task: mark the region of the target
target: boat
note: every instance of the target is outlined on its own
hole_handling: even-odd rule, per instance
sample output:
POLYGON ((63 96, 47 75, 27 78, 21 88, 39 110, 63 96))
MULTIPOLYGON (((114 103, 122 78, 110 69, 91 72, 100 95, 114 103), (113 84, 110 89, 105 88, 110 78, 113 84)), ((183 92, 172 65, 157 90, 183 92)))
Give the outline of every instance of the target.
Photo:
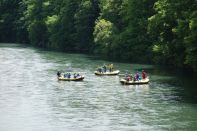
POLYGON ((82 81, 84 78, 84 76, 82 76, 75 78, 66 78, 62 76, 60 76, 59 78, 58 76, 58 80, 65 81, 82 81))
POLYGON ((138 81, 135 81, 131 80, 133 81, 128 81, 124 79, 121 79, 120 82, 125 85, 134 85, 147 84, 149 83, 149 78, 145 78, 147 79, 143 79, 138 81))
POLYGON ((106 71, 108 72, 101 72, 95 71, 95 75, 118 75, 120 71, 118 70, 116 70, 112 72, 106 71))

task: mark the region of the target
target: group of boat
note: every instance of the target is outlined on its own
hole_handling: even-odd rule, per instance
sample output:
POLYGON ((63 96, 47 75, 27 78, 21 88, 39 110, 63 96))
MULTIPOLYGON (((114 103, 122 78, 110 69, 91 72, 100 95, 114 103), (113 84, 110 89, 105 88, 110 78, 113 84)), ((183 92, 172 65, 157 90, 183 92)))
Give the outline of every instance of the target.
MULTIPOLYGON (((139 72, 138 74, 137 72, 135 76, 130 75, 126 73, 123 78, 120 79, 120 83, 122 83, 124 85, 130 85, 143 84, 147 84, 149 83, 149 79, 146 74, 145 74, 143 70, 142 73, 142 77, 139 76, 139 72)), ((71 73, 63 73, 59 72, 57 73, 58 79, 58 80, 67 81, 83 81, 85 77, 82 75, 78 75, 80 74, 74 73, 72 76, 71 73)), ((94 72, 95 75, 102 76, 110 76, 119 75, 120 71, 118 70, 113 70, 113 66, 110 66, 109 70, 104 66, 102 70, 102 68, 98 68, 98 70, 94 72)))

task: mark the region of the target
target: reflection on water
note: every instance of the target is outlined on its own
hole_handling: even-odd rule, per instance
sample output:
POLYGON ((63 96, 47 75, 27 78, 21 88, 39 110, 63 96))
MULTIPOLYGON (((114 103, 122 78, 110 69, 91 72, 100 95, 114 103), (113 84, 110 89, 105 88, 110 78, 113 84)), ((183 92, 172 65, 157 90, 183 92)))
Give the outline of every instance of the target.
POLYGON ((0 46, 0 107, 0 130, 41 130, 53 131, 56 130, 107 130, 169 130, 196 130, 197 114, 197 93, 192 80, 181 78, 169 73, 158 73, 154 67, 149 65, 130 64, 120 63, 114 63, 115 67, 122 72, 126 70, 133 72, 137 70, 146 69, 151 77, 151 81, 149 85, 121 85, 119 76, 95 76, 93 72, 97 66, 103 63, 109 63, 106 61, 93 59, 88 56, 79 54, 67 54, 55 52, 44 51, 19 45, 6 45, 4 44, 0 46), (84 72, 85 78, 84 82, 73 82, 57 81, 56 74, 56 70, 84 72))

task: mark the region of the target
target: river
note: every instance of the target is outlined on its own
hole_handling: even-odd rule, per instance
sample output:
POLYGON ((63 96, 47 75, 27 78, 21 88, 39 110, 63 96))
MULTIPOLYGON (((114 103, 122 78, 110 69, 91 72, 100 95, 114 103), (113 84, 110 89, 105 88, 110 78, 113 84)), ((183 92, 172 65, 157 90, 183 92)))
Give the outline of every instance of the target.
POLYGON ((23 45, 13 44, 0 44, 0 131, 66 131, 64 130, 74 131, 78 130, 83 131, 105 131, 158 130, 197 130, 197 90, 195 86, 195 77, 186 78, 155 67, 151 65, 132 64, 122 63, 113 63, 116 69, 118 69, 123 73, 127 70, 134 72, 137 70, 145 69, 148 73, 151 81, 149 85, 132 85, 128 86, 119 84, 120 76, 103 77, 95 76, 94 71, 97 65, 105 63, 108 64, 111 62, 97 59, 91 56, 79 54, 69 54, 39 49, 23 45), (58 81, 56 75, 57 70, 64 71, 71 71, 82 72, 85 76, 84 82, 74 82, 58 81))

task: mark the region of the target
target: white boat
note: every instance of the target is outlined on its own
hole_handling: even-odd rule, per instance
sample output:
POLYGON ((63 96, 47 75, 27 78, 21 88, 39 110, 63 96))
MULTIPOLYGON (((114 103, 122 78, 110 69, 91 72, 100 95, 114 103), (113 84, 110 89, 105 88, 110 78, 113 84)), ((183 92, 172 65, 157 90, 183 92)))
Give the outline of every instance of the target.
POLYGON ((140 81, 135 81, 133 80, 129 81, 122 78, 120 81, 122 84, 127 85, 135 85, 144 84, 148 84, 149 82, 149 78, 138 80, 140 81))
POLYGON ((112 72, 106 71, 108 72, 101 72, 95 71, 95 75, 118 75, 120 71, 118 70, 116 70, 112 72))

